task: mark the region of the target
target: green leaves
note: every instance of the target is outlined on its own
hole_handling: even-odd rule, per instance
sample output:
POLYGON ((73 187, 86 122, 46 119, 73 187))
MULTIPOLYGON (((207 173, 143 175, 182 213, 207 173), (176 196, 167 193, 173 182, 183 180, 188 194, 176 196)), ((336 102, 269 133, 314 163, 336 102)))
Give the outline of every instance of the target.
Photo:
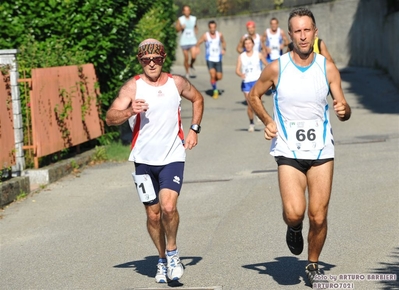
POLYGON ((165 66, 165 70, 169 70, 174 59, 176 40, 176 33, 173 25, 177 14, 176 7, 171 0, 45 0, 30 1, 22 0, 2 1, 0 5, 0 45, 1 49, 11 49, 18 48, 20 52, 17 57, 21 68, 28 69, 47 66, 74 65, 85 63, 94 63, 101 90, 101 102, 105 110, 115 97, 120 86, 128 79, 141 72, 141 68, 136 58, 138 44, 146 38, 155 38, 164 43, 168 56, 165 66))

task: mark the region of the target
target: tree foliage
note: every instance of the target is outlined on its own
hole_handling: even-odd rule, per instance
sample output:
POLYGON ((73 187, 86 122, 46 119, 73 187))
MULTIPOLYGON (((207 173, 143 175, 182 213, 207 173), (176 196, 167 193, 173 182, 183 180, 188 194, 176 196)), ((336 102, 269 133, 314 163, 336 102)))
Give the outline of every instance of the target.
POLYGON ((164 43, 169 57, 164 67, 168 71, 174 59, 176 42, 176 33, 173 25, 177 8, 171 0, 45 0, 28 1, 24 0, 13 0, 0 3, 0 49, 22 49, 18 58, 25 59, 32 58, 32 42, 35 50, 33 57, 45 58, 29 62, 34 67, 44 67, 44 64, 58 65, 75 64, 73 61, 93 63, 99 80, 102 97, 101 101, 106 108, 115 96, 119 87, 129 78, 133 75, 139 73, 141 69, 135 56, 138 44, 146 38, 155 38, 164 43), (53 60, 59 58, 60 64, 55 61, 45 61, 50 54, 53 60), (80 56, 74 59, 66 56, 71 54, 80 56), (58 57, 54 57, 53 51, 57 51, 58 57), (60 44, 64 52, 60 53, 60 44))

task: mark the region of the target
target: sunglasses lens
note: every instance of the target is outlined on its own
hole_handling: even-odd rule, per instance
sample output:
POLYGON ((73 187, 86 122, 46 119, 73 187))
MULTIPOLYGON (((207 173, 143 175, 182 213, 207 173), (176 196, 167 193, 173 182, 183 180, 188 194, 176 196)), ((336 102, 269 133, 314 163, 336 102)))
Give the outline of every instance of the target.
POLYGON ((145 65, 149 65, 151 62, 152 60, 155 64, 160 65, 161 65, 163 61, 163 58, 161 57, 154 57, 152 58, 141 58, 142 63, 145 65))

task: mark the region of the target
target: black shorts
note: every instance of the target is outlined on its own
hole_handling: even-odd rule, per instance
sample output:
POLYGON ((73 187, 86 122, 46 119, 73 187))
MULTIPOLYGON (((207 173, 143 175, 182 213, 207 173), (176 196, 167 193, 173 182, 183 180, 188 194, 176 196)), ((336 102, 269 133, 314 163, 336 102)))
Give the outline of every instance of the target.
POLYGON ((222 73, 222 62, 220 61, 221 62, 217 62, 209 61, 207 59, 207 64, 208 70, 215 69, 217 73, 222 73))
POLYGON ((311 167, 321 165, 327 162, 334 160, 334 158, 320 159, 317 160, 301 159, 288 158, 283 156, 277 156, 276 155, 275 160, 277 162, 278 166, 283 165, 288 165, 293 167, 305 174, 307 173, 307 172, 311 167))

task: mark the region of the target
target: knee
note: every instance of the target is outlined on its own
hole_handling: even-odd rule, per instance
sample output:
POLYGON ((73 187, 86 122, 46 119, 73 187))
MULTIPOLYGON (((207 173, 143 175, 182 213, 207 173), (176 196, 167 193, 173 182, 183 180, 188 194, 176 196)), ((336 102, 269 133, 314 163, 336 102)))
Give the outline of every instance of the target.
POLYGON ((160 222, 161 216, 160 212, 158 211, 159 212, 148 211, 147 214, 147 218, 149 223, 154 224, 158 224, 160 222))
POLYGON ((165 218, 171 218, 176 214, 177 210, 176 206, 172 203, 168 204, 166 204, 162 206, 162 213, 165 218))
POLYGON ((310 213, 308 214, 309 218, 309 223, 311 227, 318 228, 323 228, 327 223, 327 219, 326 215, 321 213, 317 214, 310 214, 310 213))
POLYGON ((290 226, 296 226, 302 222, 304 218, 304 213, 299 211, 285 211, 283 214, 285 222, 290 226))

